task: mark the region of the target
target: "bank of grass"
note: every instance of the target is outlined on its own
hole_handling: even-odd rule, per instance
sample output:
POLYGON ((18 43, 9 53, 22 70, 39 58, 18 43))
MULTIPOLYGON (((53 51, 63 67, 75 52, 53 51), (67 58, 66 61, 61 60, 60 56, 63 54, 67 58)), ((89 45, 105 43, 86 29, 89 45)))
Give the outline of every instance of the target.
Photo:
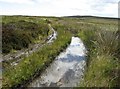
POLYGON ((42 19, 43 18, 38 17, 34 18, 36 17, 32 17, 18 16, 3 16, 2 19, 2 45, 3 43, 2 48, 2 53, 6 55, 6 54, 14 52, 13 51, 13 50, 17 51, 21 50, 25 48, 29 48, 29 45, 32 44, 36 43, 40 43, 44 42, 47 37, 51 31, 49 29, 47 21, 42 19))
POLYGON ((120 65, 119 57, 120 53, 119 53, 120 51, 119 44, 118 44, 120 40, 119 41, 117 33, 116 31, 100 30, 84 30, 80 32, 78 34, 82 39, 86 45, 86 46, 88 50, 88 54, 87 65, 84 77, 84 80, 80 82, 80 87, 118 87, 118 86, 120 87, 119 83, 120 83, 120 65))
POLYGON ((2 84, 3 88, 13 88, 17 89, 15 88, 22 86, 20 85, 25 86, 25 84, 36 77, 36 76, 40 75, 41 71, 43 71, 55 58, 59 53, 65 49, 70 42, 71 38, 71 34, 69 32, 64 29, 67 29, 62 26, 56 26, 54 27, 58 34, 57 39, 51 44, 45 45, 42 49, 37 52, 34 53, 28 57, 27 57, 23 60, 16 66, 8 70, 4 71, 3 72, 3 79, 2 84))

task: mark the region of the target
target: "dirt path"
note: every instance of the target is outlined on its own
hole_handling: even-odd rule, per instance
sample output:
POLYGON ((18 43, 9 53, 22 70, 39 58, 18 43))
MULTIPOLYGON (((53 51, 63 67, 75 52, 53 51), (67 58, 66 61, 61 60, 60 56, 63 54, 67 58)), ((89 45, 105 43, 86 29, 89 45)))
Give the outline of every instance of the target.
POLYGON ((54 32, 50 35, 48 37, 46 41, 46 43, 45 41, 42 45, 41 43, 35 44, 29 48, 25 50, 21 50, 14 54, 9 54, 2 57, 4 59, 2 61, 4 62, 11 61, 11 65, 15 65, 14 66, 18 64, 20 60, 24 59, 23 58, 28 56, 32 54, 32 53, 37 51, 42 47, 48 43, 49 43, 53 42, 56 38, 57 37, 57 33, 52 27, 49 23, 48 25, 51 31, 52 31, 54 32))

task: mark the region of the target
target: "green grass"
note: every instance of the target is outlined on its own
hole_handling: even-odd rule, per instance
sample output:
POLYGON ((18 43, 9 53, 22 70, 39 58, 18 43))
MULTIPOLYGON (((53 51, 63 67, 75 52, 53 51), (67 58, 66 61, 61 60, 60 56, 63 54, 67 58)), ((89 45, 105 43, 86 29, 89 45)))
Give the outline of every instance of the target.
POLYGON ((80 87, 115 87, 120 86, 118 82, 119 82, 118 80, 120 75, 118 73, 120 68, 119 65, 119 59, 118 57, 119 53, 117 52, 119 48, 118 40, 119 42, 118 36, 115 31, 99 30, 99 31, 97 30, 92 33, 92 31, 89 32, 91 32, 90 35, 88 30, 78 34, 81 38, 82 35, 82 38, 87 46, 89 50, 88 54, 87 65, 85 74, 84 79, 80 84, 80 87), (84 33, 88 32, 87 33, 87 34, 84 33))
POLYGON ((29 80, 35 76, 36 76, 36 73, 41 73, 41 71, 45 69, 47 65, 48 66, 51 63, 60 52, 63 51, 70 42, 71 38, 71 34, 67 31, 64 30, 66 29, 61 26, 56 26, 60 28, 56 28, 57 32, 58 32, 58 36, 56 40, 50 45, 46 45, 39 51, 34 53, 20 62, 16 67, 12 67, 12 68, 7 70, 3 72, 3 87, 17 87, 18 85, 26 83, 25 81, 29 80), (67 37, 66 35, 67 33, 67 37))
POLYGON ((116 77, 117 73, 118 63, 117 59, 116 59, 113 57, 109 55, 98 55, 100 56, 91 57, 91 61, 90 62, 86 73, 84 74, 86 74, 84 78, 84 82, 83 80, 80 85, 82 87, 113 87, 118 86, 117 83, 118 85, 118 81, 116 81, 118 77, 117 75, 116 77))

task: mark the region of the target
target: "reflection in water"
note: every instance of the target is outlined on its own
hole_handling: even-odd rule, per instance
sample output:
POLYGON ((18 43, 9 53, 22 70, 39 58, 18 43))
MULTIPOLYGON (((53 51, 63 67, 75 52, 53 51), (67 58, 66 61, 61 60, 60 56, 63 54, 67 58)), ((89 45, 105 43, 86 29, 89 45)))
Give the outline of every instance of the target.
POLYGON ((53 87, 57 86, 64 87, 73 87, 77 86, 77 83, 78 85, 83 76, 84 68, 86 64, 85 59, 86 54, 86 50, 84 45, 82 41, 77 37, 72 37, 72 38, 71 42, 69 46, 66 50, 66 51, 61 53, 55 60, 51 65, 52 66, 48 67, 42 75, 31 83, 28 87, 44 87, 42 86, 46 87, 49 86, 53 87))
POLYGON ((64 62, 70 62, 77 61, 78 62, 84 60, 86 58, 83 56, 79 56, 68 54, 65 55, 68 57, 64 58, 60 58, 61 61, 64 62))

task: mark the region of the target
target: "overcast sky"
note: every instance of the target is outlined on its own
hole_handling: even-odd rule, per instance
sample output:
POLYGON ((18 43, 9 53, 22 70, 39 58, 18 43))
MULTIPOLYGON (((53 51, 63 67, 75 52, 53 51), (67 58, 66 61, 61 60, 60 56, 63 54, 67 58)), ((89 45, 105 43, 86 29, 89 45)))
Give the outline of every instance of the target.
POLYGON ((80 15, 91 15, 95 16, 112 17, 118 17, 118 4, 119 0, 0 0, 0 15, 27 15, 44 16, 63 16, 80 15))

